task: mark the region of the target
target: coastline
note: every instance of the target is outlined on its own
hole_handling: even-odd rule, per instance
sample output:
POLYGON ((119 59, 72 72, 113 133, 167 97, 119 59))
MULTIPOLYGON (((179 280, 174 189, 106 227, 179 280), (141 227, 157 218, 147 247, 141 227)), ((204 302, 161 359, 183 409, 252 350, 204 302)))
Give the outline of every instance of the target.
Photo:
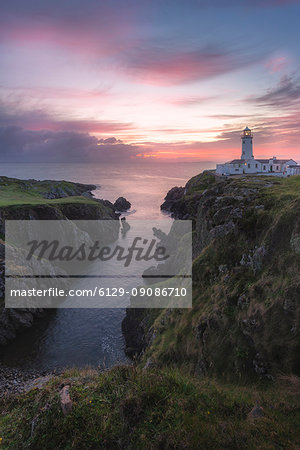
MULTIPOLYGON (((119 215, 111 202, 106 200, 94 199, 92 192, 97 186, 71 182, 46 180, 42 181, 31 180, 22 180, 0 176, 0 234, 3 239, 5 230, 4 226, 7 219, 19 220, 62 220, 67 219, 71 220, 90 219, 108 219, 119 220, 119 215)), ((12 310, 4 309, 2 305, 0 309, 0 345, 4 345, 15 338, 16 334, 30 327, 36 319, 44 314, 43 309, 12 310)), ((2 239, 0 246, 1 251, 0 260, 0 290, 4 297, 4 254, 5 244, 2 239)))

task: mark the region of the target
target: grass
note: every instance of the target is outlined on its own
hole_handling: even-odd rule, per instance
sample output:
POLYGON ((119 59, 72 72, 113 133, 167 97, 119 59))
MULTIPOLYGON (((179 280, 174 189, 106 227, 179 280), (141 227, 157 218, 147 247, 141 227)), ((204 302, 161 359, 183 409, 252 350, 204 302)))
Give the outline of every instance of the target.
MULTIPOLYGON (((147 323, 146 332, 153 327, 155 338, 145 352, 142 359, 142 365, 148 358, 161 367, 169 366, 188 367, 191 373, 200 375, 207 374, 230 380, 253 380, 259 376, 260 367, 255 367, 254 363, 259 353, 263 367, 262 374, 275 374, 284 367, 287 372, 300 374, 299 349, 299 336, 296 332, 300 322, 300 307, 299 303, 300 287, 299 275, 300 267, 300 255, 297 251, 297 238, 293 249, 291 239, 297 230, 300 214, 300 176, 283 179, 273 177, 253 176, 233 178, 226 180, 226 191, 223 195, 231 198, 244 191, 248 197, 241 218, 237 219, 238 232, 209 242, 193 263, 193 308, 189 310, 175 310, 168 313, 162 309, 155 317, 152 313, 144 312, 145 320, 141 324, 147 323), (256 249, 265 247, 265 255, 257 268, 251 261, 256 249), (246 262, 250 261, 249 265, 240 264, 243 257, 246 262), (226 273, 219 272, 222 266, 226 267, 226 273), (259 205, 264 205, 264 209, 255 209, 259 205), (253 193, 252 198, 247 192, 251 189, 253 193)), ((199 199, 198 194, 192 195, 187 193, 181 201, 189 202, 189 211, 197 210, 199 199)), ((193 178, 193 189, 203 189, 203 184, 213 176, 207 173, 203 182, 201 175, 193 178)), ((212 217, 215 211, 208 206, 205 217, 212 217)))
POLYGON ((295 377, 290 381, 287 376, 280 385, 274 383, 258 386, 234 386, 230 384, 222 384, 212 379, 196 379, 176 369, 150 370, 144 371, 136 367, 120 366, 101 373, 92 370, 70 371, 54 378, 41 390, 36 389, 15 398, 3 399, 0 404, 0 426, 3 448, 12 449, 34 448, 61 449, 157 449, 161 448, 180 449, 217 449, 221 448, 234 449, 293 449, 300 445, 300 403, 299 390, 295 391, 295 377), (70 393, 73 403, 73 410, 69 416, 64 417, 61 411, 59 401, 59 390, 63 384, 71 384, 70 393), (257 403, 263 408, 264 416, 258 419, 249 418, 249 412, 257 403))
POLYGON ((63 181, 43 181, 37 182, 33 180, 21 180, 4 177, 0 177, 0 207, 30 205, 58 204, 73 203, 93 203, 93 199, 86 198, 80 195, 74 195, 76 192, 76 184, 71 182, 63 181), (48 199, 43 196, 53 188, 58 189, 65 193, 66 197, 55 199, 48 199))

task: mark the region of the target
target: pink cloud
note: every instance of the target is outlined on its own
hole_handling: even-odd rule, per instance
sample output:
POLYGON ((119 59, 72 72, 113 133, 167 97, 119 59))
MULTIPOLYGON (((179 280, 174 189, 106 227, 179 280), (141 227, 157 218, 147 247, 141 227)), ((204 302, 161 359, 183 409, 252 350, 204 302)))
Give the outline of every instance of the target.
POLYGON ((272 73, 276 73, 281 72, 289 67, 289 66, 291 62, 290 58, 286 56, 277 56, 270 59, 266 62, 265 66, 269 72, 270 71, 272 73))
POLYGON ((244 52, 223 50, 222 48, 209 48, 186 50, 175 47, 170 48, 147 47, 145 48, 136 48, 126 52, 123 56, 123 66, 127 73, 141 83, 167 86, 207 79, 234 71, 244 66, 248 66, 260 60, 261 56, 256 55, 252 56, 244 52))

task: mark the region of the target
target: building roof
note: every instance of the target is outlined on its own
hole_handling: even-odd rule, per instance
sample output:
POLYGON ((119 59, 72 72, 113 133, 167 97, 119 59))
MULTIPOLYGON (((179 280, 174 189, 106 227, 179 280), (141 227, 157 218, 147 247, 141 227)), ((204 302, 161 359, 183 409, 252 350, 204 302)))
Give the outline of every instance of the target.
MULTIPOLYGON (((249 162, 258 162, 262 164, 269 164, 270 160, 272 161, 272 159, 251 159, 247 160, 243 159, 234 159, 234 160, 224 163, 227 164, 244 164, 249 162)), ((289 161, 295 161, 291 159, 276 159, 275 161, 274 159, 274 164, 283 164, 289 161)), ((289 167, 295 167, 293 166, 289 165, 291 166, 289 167)))
POLYGON ((295 161, 291 159, 291 158, 289 159, 276 159, 275 162, 280 162, 278 163, 283 164, 289 161, 295 161))
POLYGON ((255 160, 263 164, 267 164, 271 161, 273 161, 276 165, 276 163, 281 164, 283 164, 291 160, 292 159, 275 159, 272 158, 268 159, 257 159, 255 160))
POLYGON ((248 127, 248 126, 242 131, 251 131, 248 127))
POLYGON ((265 164, 269 163, 269 159, 256 159, 256 161, 261 162, 259 163, 265 164))
POLYGON ((231 161, 226 163, 227 164, 234 164, 241 163, 245 163, 245 160, 239 159, 235 159, 231 161))

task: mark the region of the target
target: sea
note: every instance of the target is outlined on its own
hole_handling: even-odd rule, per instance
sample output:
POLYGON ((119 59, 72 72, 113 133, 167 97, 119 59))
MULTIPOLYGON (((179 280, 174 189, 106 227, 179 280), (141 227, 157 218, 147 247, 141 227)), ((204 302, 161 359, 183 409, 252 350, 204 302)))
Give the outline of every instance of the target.
MULTIPOLYGON (((124 350, 124 339, 121 329, 121 324, 125 314, 125 308, 103 309, 85 309, 61 308, 49 312, 44 317, 36 321, 33 327, 19 334, 16 339, 5 347, 0 348, 0 362, 8 366, 46 371, 61 370, 67 367, 95 367, 108 368, 120 363, 128 362, 124 350)), ((23 179, 50 180, 65 180, 96 185, 97 189, 93 193, 96 198, 106 199, 114 202, 120 195, 129 200, 132 206, 126 217, 129 224, 131 220, 139 219, 155 221, 172 221, 169 215, 161 212, 160 207, 169 189, 175 186, 184 186, 187 181, 204 170, 213 168, 214 164, 210 162, 177 162, 171 163, 163 162, 153 162, 148 160, 139 162, 95 164, 73 164, 8 163, 0 165, 0 176, 5 176, 23 179)))

